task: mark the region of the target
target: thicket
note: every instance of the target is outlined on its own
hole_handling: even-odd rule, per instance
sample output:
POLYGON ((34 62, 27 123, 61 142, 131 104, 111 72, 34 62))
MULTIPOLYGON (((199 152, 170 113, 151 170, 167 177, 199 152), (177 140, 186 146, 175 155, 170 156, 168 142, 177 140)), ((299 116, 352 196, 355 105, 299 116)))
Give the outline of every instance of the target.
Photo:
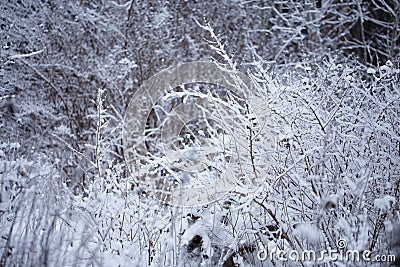
MULTIPOLYGON (((151 266, 275 266, 300 264, 273 260, 261 262, 256 256, 261 243, 270 249, 286 247, 294 250, 336 248, 339 237, 347 241, 347 249, 371 250, 374 254, 396 254, 399 249, 400 140, 399 35, 400 4, 395 0, 249 1, 88 1, 3 1, 0 5, 0 108, 0 266, 66 266, 70 265, 151 266), (142 83, 160 70, 179 63, 199 60, 214 61, 247 73, 268 96, 266 103, 271 109, 277 133, 276 152, 265 182, 255 194, 243 195, 233 191, 219 201, 200 208, 187 209, 168 206, 145 196, 130 176, 123 157, 121 134, 124 114, 129 100, 142 83)), ((327 266, 338 266, 344 262, 326 262, 327 266)))

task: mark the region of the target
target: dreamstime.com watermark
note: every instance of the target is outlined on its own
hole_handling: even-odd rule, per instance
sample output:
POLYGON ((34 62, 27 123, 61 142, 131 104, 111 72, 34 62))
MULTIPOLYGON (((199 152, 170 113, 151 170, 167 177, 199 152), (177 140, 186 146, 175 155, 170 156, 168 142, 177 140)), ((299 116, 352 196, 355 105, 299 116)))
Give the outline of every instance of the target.
POLYGON ((347 247, 347 242, 343 239, 339 239, 337 242, 337 249, 333 249, 329 247, 327 249, 318 251, 312 250, 304 250, 300 251, 289 249, 280 249, 276 247, 268 249, 262 244, 260 244, 257 256, 260 261, 272 260, 276 260, 284 262, 290 261, 297 262, 311 262, 318 263, 338 261, 343 262, 395 262, 396 258, 395 255, 387 254, 389 255, 375 255, 369 250, 362 250, 364 251, 346 249, 347 247))

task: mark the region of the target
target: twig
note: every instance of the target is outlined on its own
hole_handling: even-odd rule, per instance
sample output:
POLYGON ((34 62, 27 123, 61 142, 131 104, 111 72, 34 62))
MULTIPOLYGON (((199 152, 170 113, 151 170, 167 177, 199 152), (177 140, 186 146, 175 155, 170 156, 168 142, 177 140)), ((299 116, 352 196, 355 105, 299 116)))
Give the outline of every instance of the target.
POLYGON ((59 89, 46 77, 37 69, 28 63, 28 62, 21 58, 17 58, 24 64, 30 68, 41 78, 50 85, 50 86, 57 95, 60 98, 64 105, 67 110, 68 110, 66 102, 63 97, 60 89, 59 89))

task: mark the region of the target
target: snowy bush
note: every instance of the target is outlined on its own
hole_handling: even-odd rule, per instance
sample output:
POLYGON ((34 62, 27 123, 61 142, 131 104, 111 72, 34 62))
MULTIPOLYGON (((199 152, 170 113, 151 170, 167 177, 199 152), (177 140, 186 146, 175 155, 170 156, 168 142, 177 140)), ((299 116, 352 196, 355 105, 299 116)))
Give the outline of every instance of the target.
MULTIPOLYGON (((347 250, 371 251, 373 256, 395 254, 399 261, 399 204, 400 172, 399 3, 391 0, 363 1, 354 0, 310 1, 219 1, 218 5, 209 1, 28 1, 2 1, 0 5, 0 188, 0 266, 317 266, 366 266, 366 262, 327 261, 323 263, 283 261, 276 259, 259 260, 259 251, 288 250, 294 251, 338 249, 338 240, 345 240, 347 250), (248 195, 238 187, 218 201, 199 207, 186 208, 169 206, 150 197, 137 180, 132 179, 125 162, 121 135, 125 111, 136 89, 160 70, 180 63, 200 60, 217 62, 222 68, 239 70, 247 74, 266 101, 262 104, 271 109, 276 137, 271 167, 258 190, 248 195)), ((198 156, 195 148, 210 140, 208 154, 216 170, 229 160, 222 152, 229 145, 223 128, 208 114, 205 120, 188 122, 178 142, 189 162, 198 156), (193 139, 194 130, 200 139, 193 139)), ((148 117, 147 129, 154 139, 145 143, 152 153, 165 161, 159 145, 160 126, 173 106, 191 99, 184 97, 200 88, 203 94, 216 87, 192 84, 169 92, 148 117)), ((240 99, 226 97, 221 92, 210 98, 226 101, 231 108, 244 111, 234 121, 241 128, 250 127, 249 118, 240 99)), ((191 176, 181 183, 201 185, 218 178, 218 171, 205 180, 191 176)), ((185 172, 174 169, 169 173, 167 165, 154 171, 162 177, 172 173, 183 176, 185 172)), ((382 266, 382 262, 369 262, 370 266, 382 266)))

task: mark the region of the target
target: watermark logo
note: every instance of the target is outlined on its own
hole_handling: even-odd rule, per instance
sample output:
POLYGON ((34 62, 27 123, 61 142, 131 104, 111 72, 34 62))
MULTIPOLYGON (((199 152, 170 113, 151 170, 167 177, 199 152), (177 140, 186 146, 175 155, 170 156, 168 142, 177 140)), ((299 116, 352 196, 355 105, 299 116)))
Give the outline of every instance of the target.
POLYGON ((272 260, 278 260, 284 262, 290 261, 297 262, 305 262, 322 263, 339 261, 342 262, 395 262, 395 255, 375 255, 369 250, 353 250, 347 249, 347 241, 343 239, 339 239, 336 243, 336 249, 329 247, 326 249, 318 251, 312 250, 304 250, 300 251, 291 249, 279 249, 275 244, 271 247, 267 248, 261 243, 257 254, 259 261, 272 260))
POLYGON ((214 63, 208 62, 192 62, 177 65, 161 71, 142 84, 129 102, 124 120, 123 136, 124 156, 131 174, 145 194, 172 205, 185 207, 205 205, 218 199, 231 190, 239 186, 241 191, 253 191, 264 181, 275 147, 275 138, 271 116, 266 97, 249 78, 241 72, 228 70, 214 63), (206 90, 181 90, 184 85, 207 84, 226 89, 231 96, 220 97, 206 90), (180 96, 172 108, 165 102, 168 96, 180 96), (196 183, 185 183, 185 177, 191 177, 196 183), (161 118, 162 122, 154 126, 150 122, 161 118), (186 145, 183 141, 187 135, 191 145, 186 145), (202 124, 205 128, 189 127, 197 124, 202 124), (205 184, 196 181, 209 181, 205 184), (206 129, 212 129, 205 134, 206 129))

